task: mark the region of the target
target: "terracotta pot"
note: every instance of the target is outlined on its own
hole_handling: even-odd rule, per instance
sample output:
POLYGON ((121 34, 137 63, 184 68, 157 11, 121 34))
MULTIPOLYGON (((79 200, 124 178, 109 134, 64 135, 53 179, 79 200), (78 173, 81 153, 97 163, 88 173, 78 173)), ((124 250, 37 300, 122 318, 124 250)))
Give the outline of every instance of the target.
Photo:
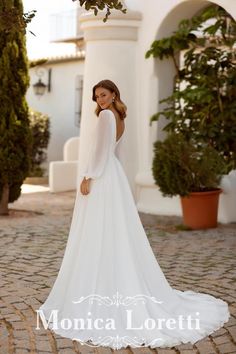
POLYGON ((220 188, 215 190, 204 192, 192 192, 189 196, 185 197, 181 197, 181 203, 183 215, 183 220, 184 224, 192 229, 202 229, 213 228, 217 227, 217 221, 219 198, 219 194, 223 191, 220 188))

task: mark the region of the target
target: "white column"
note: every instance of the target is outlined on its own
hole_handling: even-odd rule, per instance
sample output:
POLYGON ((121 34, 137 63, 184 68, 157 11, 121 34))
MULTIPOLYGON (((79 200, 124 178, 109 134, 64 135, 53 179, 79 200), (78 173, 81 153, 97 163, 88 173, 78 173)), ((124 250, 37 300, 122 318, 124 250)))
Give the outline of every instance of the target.
POLYGON ((125 136, 123 138, 123 156, 122 161, 133 192, 134 194, 134 178, 138 168, 138 164, 137 147, 138 143, 137 138, 137 115, 136 94, 137 82, 136 49, 138 34, 138 29, 141 20, 141 16, 139 12, 128 10, 126 14, 113 10, 107 21, 103 23, 104 12, 99 13, 96 17, 92 12, 83 13, 80 17, 81 28, 84 32, 86 47, 82 112, 80 142, 80 151, 79 156, 80 164, 83 164, 86 160, 90 142, 90 135, 97 118, 94 112, 97 104, 92 99, 92 87, 101 80, 107 79, 111 80, 116 84, 120 91, 121 99, 127 106, 127 116, 125 120, 126 128, 125 136))

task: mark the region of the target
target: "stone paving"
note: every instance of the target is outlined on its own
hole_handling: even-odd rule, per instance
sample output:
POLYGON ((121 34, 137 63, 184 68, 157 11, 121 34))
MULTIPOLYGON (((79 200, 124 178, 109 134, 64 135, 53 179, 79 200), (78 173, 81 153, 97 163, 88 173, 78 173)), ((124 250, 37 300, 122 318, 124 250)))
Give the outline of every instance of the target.
POLYGON ((118 354, 216 354, 236 353, 236 274, 235 270, 236 256, 236 224, 221 225, 216 229, 204 231, 192 231, 176 230, 175 225, 181 224, 181 218, 153 216, 139 213, 157 259, 169 283, 175 288, 181 290, 190 290, 209 293, 228 302, 230 306, 231 317, 228 323, 208 337, 198 342, 194 345, 186 344, 166 349, 134 348, 117 351, 102 347, 92 348, 74 341, 60 337, 45 329, 36 330, 36 315, 35 311, 46 298, 58 272, 64 252, 72 214, 75 192, 51 194, 43 186, 41 192, 23 193, 19 200, 12 204, 10 217, 0 217, 0 270, 1 274, 0 325, 0 354, 52 353, 67 354, 77 353, 84 354, 109 354, 114 352, 118 354))

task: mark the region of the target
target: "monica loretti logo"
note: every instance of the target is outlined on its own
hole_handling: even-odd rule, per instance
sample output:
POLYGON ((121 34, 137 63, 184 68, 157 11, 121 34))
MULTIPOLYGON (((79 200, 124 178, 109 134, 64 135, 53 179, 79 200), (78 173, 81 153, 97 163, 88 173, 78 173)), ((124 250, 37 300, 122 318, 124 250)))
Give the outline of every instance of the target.
MULTIPOLYGON (((152 331, 164 329, 175 330, 177 329, 186 330, 200 329, 200 325, 199 312, 196 312, 196 317, 180 315, 175 317, 161 318, 146 318, 137 325, 137 320, 134 325, 135 314, 138 314, 134 311, 140 311, 140 307, 135 305, 143 305, 150 301, 157 305, 163 304, 163 301, 159 301, 154 297, 148 296, 144 294, 140 294, 133 296, 127 296, 125 297, 117 292, 111 297, 105 296, 101 296, 97 294, 93 294, 83 297, 81 297, 72 303, 76 305, 81 304, 87 301, 90 304, 97 302, 99 306, 103 306, 112 307, 110 306, 122 307, 125 314, 126 322, 125 330, 127 330, 130 335, 133 331, 147 330, 152 331), (132 305, 132 309, 128 307, 132 305)), ((144 338, 139 338, 136 336, 125 335, 125 336, 114 335, 114 332, 118 329, 116 325, 116 319, 111 317, 107 318, 94 318, 93 313, 88 310, 86 318, 58 318, 58 310, 56 309, 50 311, 50 315, 46 318, 42 310, 36 310, 37 314, 37 325, 36 329, 40 330, 39 321, 39 315, 45 329, 49 328, 57 333, 57 330, 71 330, 75 331, 88 330, 94 330, 98 331, 98 335, 95 344, 91 344, 84 342, 78 338, 73 338, 83 344, 91 346, 100 346, 104 345, 108 346, 112 346, 117 349, 131 344, 136 347, 160 345, 163 339, 159 337, 148 341, 144 338), (104 331, 110 335, 99 336, 99 330, 100 331, 104 331)))

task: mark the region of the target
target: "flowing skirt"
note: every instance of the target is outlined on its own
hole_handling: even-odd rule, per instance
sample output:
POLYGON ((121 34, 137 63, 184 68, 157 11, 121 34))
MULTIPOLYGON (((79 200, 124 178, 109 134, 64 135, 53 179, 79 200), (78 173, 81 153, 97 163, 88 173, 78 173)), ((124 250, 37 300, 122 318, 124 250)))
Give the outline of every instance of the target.
POLYGON ((181 291, 171 288, 154 255, 141 222, 126 175, 118 159, 113 157, 109 161, 101 178, 91 181, 91 190, 89 194, 84 196, 78 190, 75 202, 71 226, 64 256, 57 278, 47 299, 38 311, 43 324, 61 336, 73 339, 92 346, 105 346, 115 349, 144 346, 165 348, 189 342, 193 344, 218 329, 229 320, 230 313, 226 302, 207 294, 190 291, 181 291))

